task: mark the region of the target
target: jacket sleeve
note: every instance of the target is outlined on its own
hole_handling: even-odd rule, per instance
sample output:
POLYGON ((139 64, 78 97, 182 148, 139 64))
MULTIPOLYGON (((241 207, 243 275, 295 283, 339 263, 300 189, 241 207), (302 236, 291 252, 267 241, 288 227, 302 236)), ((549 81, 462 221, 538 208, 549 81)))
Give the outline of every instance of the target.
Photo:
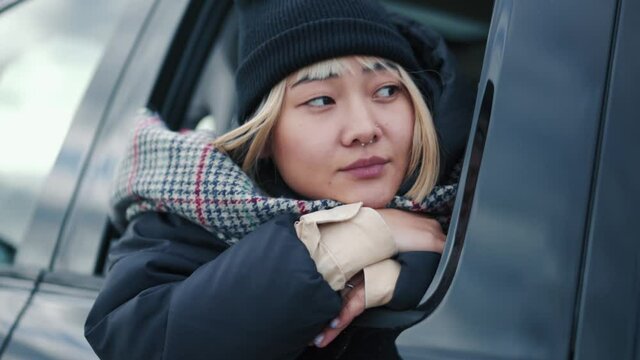
POLYGON ((382 218, 374 209, 363 207, 361 203, 354 203, 327 210, 320 210, 303 216, 295 224, 297 235, 305 245, 316 265, 318 271, 334 290, 342 290, 345 284, 357 271, 364 270, 365 307, 370 308, 385 305, 396 310, 404 310, 414 308, 418 304, 433 278, 439 262, 440 254, 433 252, 409 252, 397 254, 397 250, 390 230, 382 218))
POLYGON ((154 213, 145 213, 134 219, 112 251, 112 263, 104 285, 86 321, 85 336, 101 359, 212 359, 291 359, 303 352, 308 344, 340 311, 341 300, 317 271, 304 245, 299 241, 293 228, 294 216, 280 216, 271 220, 230 248, 200 227, 176 216, 154 213))
POLYGON ((419 305, 422 298, 432 281, 434 277, 440 261, 441 254, 435 252, 421 251, 399 253, 395 259, 400 265, 401 269, 390 302, 386 304, 386 307, 396 310, 405 310, 414 308, 419 305))

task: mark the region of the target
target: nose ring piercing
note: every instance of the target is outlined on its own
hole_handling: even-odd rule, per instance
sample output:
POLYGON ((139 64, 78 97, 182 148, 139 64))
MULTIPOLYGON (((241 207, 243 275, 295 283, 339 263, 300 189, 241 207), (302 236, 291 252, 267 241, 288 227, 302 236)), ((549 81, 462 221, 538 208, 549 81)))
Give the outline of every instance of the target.
POLYGON ((360 143, 362 147, 365 147, 366 145, 374 143, 374 139, 371 139, 370 141, 366 143, 362 143, 362 142, 360 143))

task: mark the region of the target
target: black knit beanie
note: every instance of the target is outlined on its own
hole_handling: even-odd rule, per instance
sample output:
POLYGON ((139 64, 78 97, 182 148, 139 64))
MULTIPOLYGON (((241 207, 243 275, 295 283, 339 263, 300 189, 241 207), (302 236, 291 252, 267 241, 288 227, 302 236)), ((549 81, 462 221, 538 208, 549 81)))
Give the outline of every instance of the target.
POLYGON ((263 97, 280 81, 296 71, 309 65, 328 59, 352 55, 364 55, 377 56, 396 62, 410 72, 420 70, 410 45, 389 20, 389 15, 380 4, 371 0, 236 0, 236 8, 239 14, 240 39, 239 52, 239 65, 236 76, 236 86, 238 94, 238 118, 240 123, 244 123, 255 111, 263 97))

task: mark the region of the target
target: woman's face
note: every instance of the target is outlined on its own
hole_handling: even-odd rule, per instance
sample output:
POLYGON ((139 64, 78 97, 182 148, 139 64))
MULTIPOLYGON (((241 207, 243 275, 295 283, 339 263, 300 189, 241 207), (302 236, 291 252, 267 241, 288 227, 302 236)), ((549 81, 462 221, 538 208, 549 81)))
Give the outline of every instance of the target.
POLYGON ((356 59, 350 58, 346 62, 351 71, 344 71, 341 76, 331 75, 324 79, 305 78, 298 81, 288 81, 283 106, 271 139, 270 153, 284 181, 297 193, 311 199, 333 199, 344 203, 363 202, 365 206, 376 208, 384 207, 397 192, 404 178, 409 162, 413 136, 414 120, 414 110, 408 95, 394 71, 380 67, 375 70, 365 69, 356 59))

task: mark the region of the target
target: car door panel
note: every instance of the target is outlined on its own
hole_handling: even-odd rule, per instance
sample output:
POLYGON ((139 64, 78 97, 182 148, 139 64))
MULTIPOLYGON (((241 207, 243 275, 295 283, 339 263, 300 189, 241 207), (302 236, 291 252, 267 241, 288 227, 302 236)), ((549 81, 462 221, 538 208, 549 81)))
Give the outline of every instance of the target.
POLYGON ((0 355, 1 357, 5 342, 8 341, 14 325, 23 309, 27 304, 31 294, 35 286, 37 275, 34 274, 33 278, 25 278, 24 274, 16 274, 15 271, 8 271, 0 270, 0 304, 3 304, 0 307, 0 355))
MULTIPOLYGON (((511 1, 496 1, 480 85, 481 90, 490 82, 495 88, 489 129, 463 247, 451 285, 441 303, 425 320, 400 334, 397 343, 407 358, 528 358, 537 359, 566 358, 570 355, 574 316, 591 193, 592 179, 607 79, 611 37, 615 25, 616 3, 596 1, 511 1)), ((455 234, 459 222, 454 220, 449 234, 455 234)), ((460 204, 455 204, 454 217, 460 212, 460 204)))
POLYGON ((576 341, 576 359, 631 359, 640 357, 640 244, 637 225, 638 189, 640 182, 640 169, 636 164, 639 151, 640 125, 637 114, 638 98, 640 91, 640 48, 637 43, 640 30, 640 1, 621 0, 619 6, 617 31, 613 39, 615 46, 610 65, 610 79, 605 108, 600 154, 598 159, 597 178, 594 190, 594 198, 583 283, 576 341))
POLYGON ((97 289, 84 289, 45 283, 40 284, 37 291, 17 326, 3 356, 7 359, 40 359, 79 360, 98 359, 84 337, 84 321, 97 295, 97 289))

